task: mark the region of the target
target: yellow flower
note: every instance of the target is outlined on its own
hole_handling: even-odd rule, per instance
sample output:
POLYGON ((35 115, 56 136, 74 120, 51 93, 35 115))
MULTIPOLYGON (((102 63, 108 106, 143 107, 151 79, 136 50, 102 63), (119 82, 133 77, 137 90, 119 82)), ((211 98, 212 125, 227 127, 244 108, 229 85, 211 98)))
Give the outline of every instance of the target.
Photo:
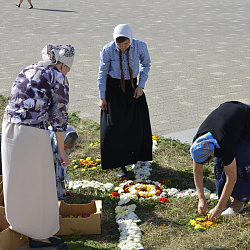
POLYGON ((165 224, 162 224, 161 227, 165 227, 165 224))
POLYGON ((82 168, 81 171, 84 172, 87 170, 84 168, 82 168))
POLYGON ((93 146, 93 143, 90 143, 89 146, 93 146))
POLYGON ((77 161, 75 160, 70 161, 73 163, 74 163, 77 161))
POLYGON ((207 220, 207 218, 205 217, 202 218, 201 216, 200 218, 196 218, 196 221, 203 222, 207 220))
POLYGON ((96 162, 101 162, 101 159, 96 159, 96 162))
POLYGON ((196 220, 190 220, 190 224, 193 226, 197 225, 196 224, 196 220))
POLYGON ((75 165, 74 164, 73 169, 76 169, 78 166, 79 165, 75 165))
POLYGON ((86 160, 89 161, 91 160, 91 157, 87 157, 86 160))
POLYGON ((160 139, 159 136, 154 136, 153 134, 152 139, 152 140, 156 140, 156 141, 160 139))
POLYGON ((92 170, 97 170, 97 167, 92 167, 92 170))
POLYGON ((205 230, 206 228, 199 224, 196 224, 195 227, 196 230, 205 230))

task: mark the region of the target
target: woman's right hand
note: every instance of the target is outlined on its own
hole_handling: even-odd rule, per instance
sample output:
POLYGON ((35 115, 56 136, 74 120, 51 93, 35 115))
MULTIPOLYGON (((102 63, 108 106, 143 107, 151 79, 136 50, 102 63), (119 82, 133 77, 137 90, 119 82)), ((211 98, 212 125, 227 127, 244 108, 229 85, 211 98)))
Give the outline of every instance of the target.
POLYGON ((62 165, 65 167, 69 165, 70 165, 70 163, 67 153, 63 150, 60 152, 58 149, 58 153, 60 157, 62 165))
POLYGON ((207 214, 207 204, 206 199, 199 199, 198 206, 198 213, 204 216, 208 215, 207 214))
POLYGON ((100 99, 99 106, 102 110, 107 110, 107 104, 106 99, 100 99))

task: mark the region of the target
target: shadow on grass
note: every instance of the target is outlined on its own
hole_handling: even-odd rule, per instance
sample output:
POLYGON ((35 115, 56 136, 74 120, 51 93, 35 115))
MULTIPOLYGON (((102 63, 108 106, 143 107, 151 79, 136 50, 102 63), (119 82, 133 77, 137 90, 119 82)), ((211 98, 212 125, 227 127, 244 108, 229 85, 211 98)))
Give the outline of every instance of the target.
MULTIPOLYGON (((170 180, 171 182, 172 183, 168 185, 169 189, 171 187, 176 188, 181 190, 188 189, 190 188, 195 189, 195 184, 194 184, 192 167, 179 167, 178 169, 174 169, 169 167, 161 166, 162 165, 156 163, 152 163, 151 168, 152 166, 152 171, 150 177, 151 180, 159 180, 161 179, 166 180, 170 180)), ((216 191, 214 178, 213 175, 213 167, 211 162, 211 165, 203 167, 204 183, 204 187, 208 188, 210 191, 214 192, 216 191)))

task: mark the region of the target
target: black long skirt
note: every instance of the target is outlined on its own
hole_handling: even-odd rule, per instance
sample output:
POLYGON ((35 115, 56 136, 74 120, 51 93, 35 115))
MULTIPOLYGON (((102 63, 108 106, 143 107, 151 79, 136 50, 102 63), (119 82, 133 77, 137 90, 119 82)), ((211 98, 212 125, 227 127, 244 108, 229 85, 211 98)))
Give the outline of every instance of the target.
MULTIPOLYGON (((125 80, 125 93, 122 92, 119 79, 114 79, 108 75, 106 89, 107 110, 101 111, 100 131, 101 153, 102 169, 108 169, 120 167, 136 163, 138 161, 152 161, 152 135, 149 114, 145 93, 138 99, 133 98, 134 90, 131 85, 130 80, 125 80)), ((136 86, 137 79, 134 77, 134 85, 136 86)))

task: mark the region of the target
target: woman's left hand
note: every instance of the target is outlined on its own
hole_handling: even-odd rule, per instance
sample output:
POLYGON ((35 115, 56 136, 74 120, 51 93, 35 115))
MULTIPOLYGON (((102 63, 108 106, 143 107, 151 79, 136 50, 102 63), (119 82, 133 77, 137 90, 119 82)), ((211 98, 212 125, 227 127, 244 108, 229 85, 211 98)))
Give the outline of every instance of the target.
POLYGON ((209 220, 212 221, 216 221, 220 216, 222 212, 222 211, 223 210, 216 207, 218 206, 214 207, 214 209, 212 209, 208 217, 209 220))
POLYGON ((134 96, 133 97, 137 99, 142 96, 143 92, 143 88, 141 87, 137 87, 134 92, 134 96))

